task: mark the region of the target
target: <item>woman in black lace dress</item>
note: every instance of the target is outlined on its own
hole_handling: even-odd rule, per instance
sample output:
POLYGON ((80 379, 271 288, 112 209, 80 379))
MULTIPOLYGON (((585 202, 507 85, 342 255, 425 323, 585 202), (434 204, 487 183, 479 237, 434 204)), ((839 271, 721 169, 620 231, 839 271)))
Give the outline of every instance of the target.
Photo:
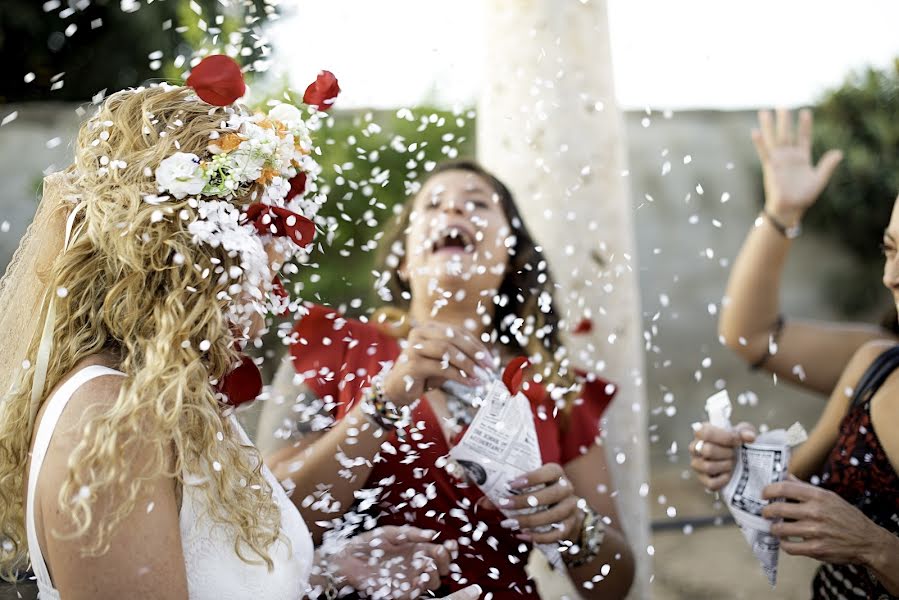
MULTIPOLYGON (((801 217, 813 204, 841 159, 839 151, 826 152, 816 166, 811 163, 811 112, 801 111, 797 130, 788 111, 778 111, 776 119, 768 112, 760 112, 760 128, 752 134, 763 167, 766 202, 733 266, 718 329, 726 345, 751 364, 817 393, 831 396, 807 442, 794 452, 788 480, 768 486, 764 494, 774 501, 763 510, 786 553, 814 558, 823 563, 812 584, 813 598, 884 599, 899 597, 899 369, 899 340, 888 330, 864 325, 819 323, 784 318, 780 313, 778 298, 780 280, 789 249, 800 232, 801 217)), ((690 446, 693 467, 704 486, 715 491, 726 484, 733 469, 734 449, 742 442, 754 439, 755 431, 746 423, 729 432, 703 424, 690 446)), ((899 306, 899 200, 883 236, 884 266, 883 282, 899 306)))

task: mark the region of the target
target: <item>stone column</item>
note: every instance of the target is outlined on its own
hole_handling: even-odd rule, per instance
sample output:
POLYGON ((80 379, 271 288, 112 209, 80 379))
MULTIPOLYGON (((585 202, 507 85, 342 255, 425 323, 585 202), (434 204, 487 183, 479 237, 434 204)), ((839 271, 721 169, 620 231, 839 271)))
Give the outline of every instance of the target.
POLYGON ((651 568, 648 509, 645 499, 649 483, 646 404, 643 384, 642 331, 631 200, 628 185, 623 118, 615 103, 606 1, 602 0, 486 0, 486 79, 477 114, 478 158, 513 189, 530 231, 544 248, 559 287, 556 299, 570 327, 587 317, 593 321, 592 333, 565 337, 577 363, 619 384, 619 393, 607 415, 605 448, 619 493, 617 499, 627 533, 638 562, 638 575, 630 598, 648 598, 651 568))

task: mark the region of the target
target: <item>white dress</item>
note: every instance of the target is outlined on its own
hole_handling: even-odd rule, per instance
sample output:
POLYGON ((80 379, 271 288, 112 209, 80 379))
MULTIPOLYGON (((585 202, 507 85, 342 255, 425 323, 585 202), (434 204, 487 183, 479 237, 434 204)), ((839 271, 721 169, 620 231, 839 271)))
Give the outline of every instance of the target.
MULTIPOLYGON (((275 566, 270 572, 265 565, 251 565, 242 561, 235 552, 233 535, 228 528, 212 521, 207 512, 207 496, 195 485, 204 479, 195 475, 185 477, 179 520, 190 600, 246 600, 258 598, 269 600, 297 600, 304 597, 313 560, 313 543, 305 523, 279 483, 264 465, 261 471, 273 490, 274 499, 281 512, 281 527, 283 536, 290 544, 279 541, 268 550, 275 566)), ((89 366, 77 372, 56 391, 50 399, 37 431, 30 468, 26 504, 26 522, 28 546, 41 600, 59 600, 60 596, 50 578, 36 534, 34 511, 36 486, 44 458, 60 415, 76 389, 93 378, 106 375, 125 375, 118 371, 100 366, 89 366)), ((237 421, 232 416, 232 426, 246 445, 252 444, 237 421)))

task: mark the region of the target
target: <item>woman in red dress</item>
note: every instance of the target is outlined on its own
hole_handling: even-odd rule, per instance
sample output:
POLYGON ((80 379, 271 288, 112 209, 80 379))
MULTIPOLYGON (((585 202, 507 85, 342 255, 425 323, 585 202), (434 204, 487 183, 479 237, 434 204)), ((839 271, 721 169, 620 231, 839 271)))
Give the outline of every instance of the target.
POLYGON ((633 556, 622 532, 600 433, 601 416, 614 395, 615 386, 591 374, 575 373, 560 344, 552 296, 554 285, 542 254, 525 227, 507 187, 475 163, 459 162, 439 166, 405 207, 394 235, 386 235, 381 294, 388 304, 367 321, 346 319, 332 309, 312 305, 294 329, 288 369, 278 373, 275 398, 268 402, 260 422, 260 445, 276 477, 295 486, 292 497, 318 541, 333 528, 407 524, 434 530, 436 539, 458 540, 457 570, 443 579, 444 590, 455 590, 477 581, 495 599, 540 598, 524 568, 533 544, 559 544, 569 574, 584 597, 624 598, 634 577, 633 556), (508 518, 489 502, 475 485, 455 476, 448 455, 476 411, 448 382, 477 387, 476 366, 492 371, 523 354, 532 363, 522 390, 530 400, 543 461, 541 468, 510 484, 510 496, 500 501, 508 518), (397 420, 405 414, 409 425, 396 431, 397 420), (537 507, 528 515, 517 511, 537 507))

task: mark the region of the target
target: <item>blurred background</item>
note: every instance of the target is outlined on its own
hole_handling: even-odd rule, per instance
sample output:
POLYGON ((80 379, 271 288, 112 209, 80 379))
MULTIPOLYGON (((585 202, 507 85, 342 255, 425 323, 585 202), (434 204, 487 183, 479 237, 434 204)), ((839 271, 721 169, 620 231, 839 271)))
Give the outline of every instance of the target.
MULTIPOLYGON (((762 203, 760 170, 749 136, 758 108, 814 106, 817 156, 825 148, 840 147, 847 156, 822 199, 808 215, 803 237, 794 245, 782 291, 786 315, 879 322, 891 305, 879 282, 879 241, 899 185, 899 38, 895 34, 899 6, 887 0, 850 4, 839 2, 606 0, 608 35, 597 42, 611 48, 611 64, 596 63, 614 87, 605 110, 621 109, 624 166, 613 175, 625 180, 642 325, 630 333, 644 351, 636 380, 647 431, 629 432, 647 448, 650 484, 638 494, 648 502, 653 531, 649 544, 637 552, 653 558, 642 594, 656 598, 805 598, 814 564, 783 557, 778 587, 771 591, 738 531, 720 520, 727 514, 689 476, 686 448, 707 396, 725 387, 736 402, 735 418, 769 426, 813 425, 825 401, 750 371, 718 344, 716 324, 728 268, 762 203)), ((195 58, 211 51, 231 54, 246 66, 253 104, 302 91, 323 67, 337 74, 343 91, 318 139, 328 196, 326 233, 295 286, 301 296, 360 316, 377 303, 372 262, 379 232, 417 180, 442 159, 476 156, 484 88, 503 84, 486 41, 509 34, 492 26, 490 11, 540 11, 539 2, 402 0, 256 1, 194 0, 4 0, 0 7, 0 49, 5 67, 0 79, 0 259, 5 266, 35 211, 43 176, 69 165, 74 131, 106 93, 156 80, 180 83, 195 58)), ((550 31, 524 31, 523 38, 565 37, 569 32, 555 20, 536 21, 550 31)), ((551 10, 562 11, 594 0, 560 0, 551 10)), ((557 599, 565 593, 550 584, 543 595, 557 599)), ((281 350, 273 345, 259 350, 273 359, 281 350)), ((589 44, 571 60, 590 60, 589 44)), ((563 239, 539 239, 548 248, 563 244, 563 239)))

